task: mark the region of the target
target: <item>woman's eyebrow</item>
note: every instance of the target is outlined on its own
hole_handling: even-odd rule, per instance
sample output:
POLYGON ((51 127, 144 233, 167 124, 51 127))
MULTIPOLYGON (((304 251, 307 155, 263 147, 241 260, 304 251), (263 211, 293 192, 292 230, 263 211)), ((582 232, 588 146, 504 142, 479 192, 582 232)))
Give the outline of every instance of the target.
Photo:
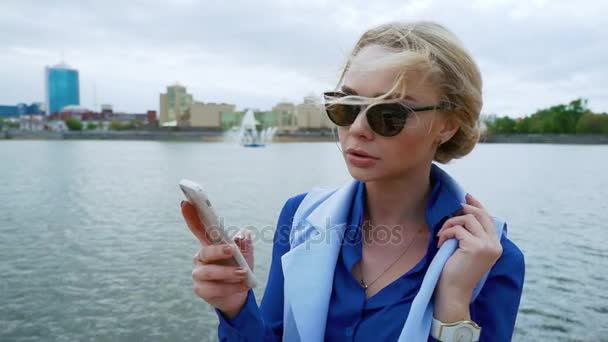
MULTIPOLYGON (((347 86, 343 85, 342 87, 341 85, 341 91, 349 95, 358 95, 356 91, 351 88, 347 86)), ((407 95, 402 99, 407 100, 414 101, 415 103, 415 99, 408 95, 407 95)), ((378 93, 373 96, 374 97, 378 97, 384 95, 384 93, 378 93)), ((391 98, 399 98, 395 95, 394 97, 388 97, 391 98)))
POLYGON ((357 95, 357 93, 351 88, 347 86, 343 85, 342 87, 341 85, 341 91, 349 95, 357 95))

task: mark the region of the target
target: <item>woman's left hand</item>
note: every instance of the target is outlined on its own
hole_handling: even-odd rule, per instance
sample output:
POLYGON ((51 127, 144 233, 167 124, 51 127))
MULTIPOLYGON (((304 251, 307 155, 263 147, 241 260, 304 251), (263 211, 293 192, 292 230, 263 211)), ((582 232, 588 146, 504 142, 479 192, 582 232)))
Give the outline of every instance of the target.
POLYGON ((455 296, 462 300, 461 304, 469 304, 473 290, 484 274, 488 272, 502 254, 502 247, 497 235, 493 219, 481 204, 468 193, 466 199, 467 203, 463 203, 463 215, 454 217, 447 220, 437 234, 439 238, 438 246, 442 245, 445 241, 451 238, 458 238, 458 247, 455 252, 447 261, 440 276, 436 294, 440 297, 450 297, 452 302, 455 296))

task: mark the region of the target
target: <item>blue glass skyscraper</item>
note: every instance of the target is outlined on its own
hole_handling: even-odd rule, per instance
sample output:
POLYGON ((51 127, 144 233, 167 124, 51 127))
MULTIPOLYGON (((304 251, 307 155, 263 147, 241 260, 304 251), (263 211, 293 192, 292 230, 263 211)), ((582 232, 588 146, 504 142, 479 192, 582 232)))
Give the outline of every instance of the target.
POLYGON ((47 114, 58 112, 64 107, 70 105, 80 105, 79 88, 79 75, 78 71, 62 63, 51 67, 46 67, 45 72, 46 92, 47 114))

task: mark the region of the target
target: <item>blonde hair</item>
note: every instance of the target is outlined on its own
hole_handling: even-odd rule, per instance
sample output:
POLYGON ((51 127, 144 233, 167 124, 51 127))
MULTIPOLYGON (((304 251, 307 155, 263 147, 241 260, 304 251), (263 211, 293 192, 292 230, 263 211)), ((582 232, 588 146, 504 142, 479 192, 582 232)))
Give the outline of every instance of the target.
POLYGON ((394 52, 376 60, 369 67, 397 67, 401 70, 392 89, 376 99, 381 101, 389 97, 391 93, 398 93, 402 98, 406 93, 405 80, 407 70, 424 71, 424 80, 429 80, 439 88, 442 102, 450 105, 449 115, 451 119, 456 120, 459 128, 452 138, 438 147, 434 159, 441 163, 446 163, 453 159, 460 158, 468 154, 474 147, 480 138, 479 117, 482 105, 482 81, 478 67, 470 55, 464 48, 456 36, 443 26, 432 22, 415 22, 411 23, 391 22, 373 28, 365 32, 355 45, 343 69, 338 84, 338 88, 342 83, 346 73, 353 62, 353 58, 366 46, 377 45, 394 52))

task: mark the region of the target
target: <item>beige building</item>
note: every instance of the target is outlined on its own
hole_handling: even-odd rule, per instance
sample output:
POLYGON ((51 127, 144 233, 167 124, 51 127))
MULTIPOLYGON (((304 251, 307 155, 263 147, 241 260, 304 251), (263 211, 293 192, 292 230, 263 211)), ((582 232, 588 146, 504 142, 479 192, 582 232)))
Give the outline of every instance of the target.
POLYGON ((195 102, 192 95, 188 93, 186 87, 176 84, 167 87, 167 92, 160 95, 159 122, 160 126, 196 127, 217 128, 221 128, 221 113, 226 112, 235 112, 235 105, 220 103, 222 104, 195 102))
POLYGON ((188 125, 192 127, 221 128, 221 117, 222 113, 235 113, 235 105, 222 103, 218 104, 214 103, 208 103, 194 102, 190 107, 188 111, 188 119, 189 117, 188 125))
POLYGON ((169 123, 168 112, 167 95, 162 93, 161 93, 159 97, 159 126, 167 126, 169 123))
POLYGON ((298 129, 316 129, 331 128, 333 124, 327 116, 319 97, 315 95, 310 95, 305 97, 303 103, 297 105, 295 109, 297 124, 298 129))
POLYGON ((280 102, 272 108, 272 112, 274 112, 277 116, 277 129, 283 131, 295 131, 298 129, 297 124, 296 110, 296 106, 292 103, 288 102, 280 102))
POLYGON ((288 131, 307 130, 330 129, 333 125, 325 113, 320 97, 313 95, 305 96, 302 103, 295 105, 289 102, 281 102, 274 106, 271 111, 276 117, 276 127, 281 131, 288 131))
POLYGON ((185 87, 176 83, 175 84, 167 87, 167 92, 160 95, 159 124, 162 126, 182 126, 182 121, 187 121, 185 117, 190 106, 193 102, 192 95, 187 93, 186 87, 185 87))

